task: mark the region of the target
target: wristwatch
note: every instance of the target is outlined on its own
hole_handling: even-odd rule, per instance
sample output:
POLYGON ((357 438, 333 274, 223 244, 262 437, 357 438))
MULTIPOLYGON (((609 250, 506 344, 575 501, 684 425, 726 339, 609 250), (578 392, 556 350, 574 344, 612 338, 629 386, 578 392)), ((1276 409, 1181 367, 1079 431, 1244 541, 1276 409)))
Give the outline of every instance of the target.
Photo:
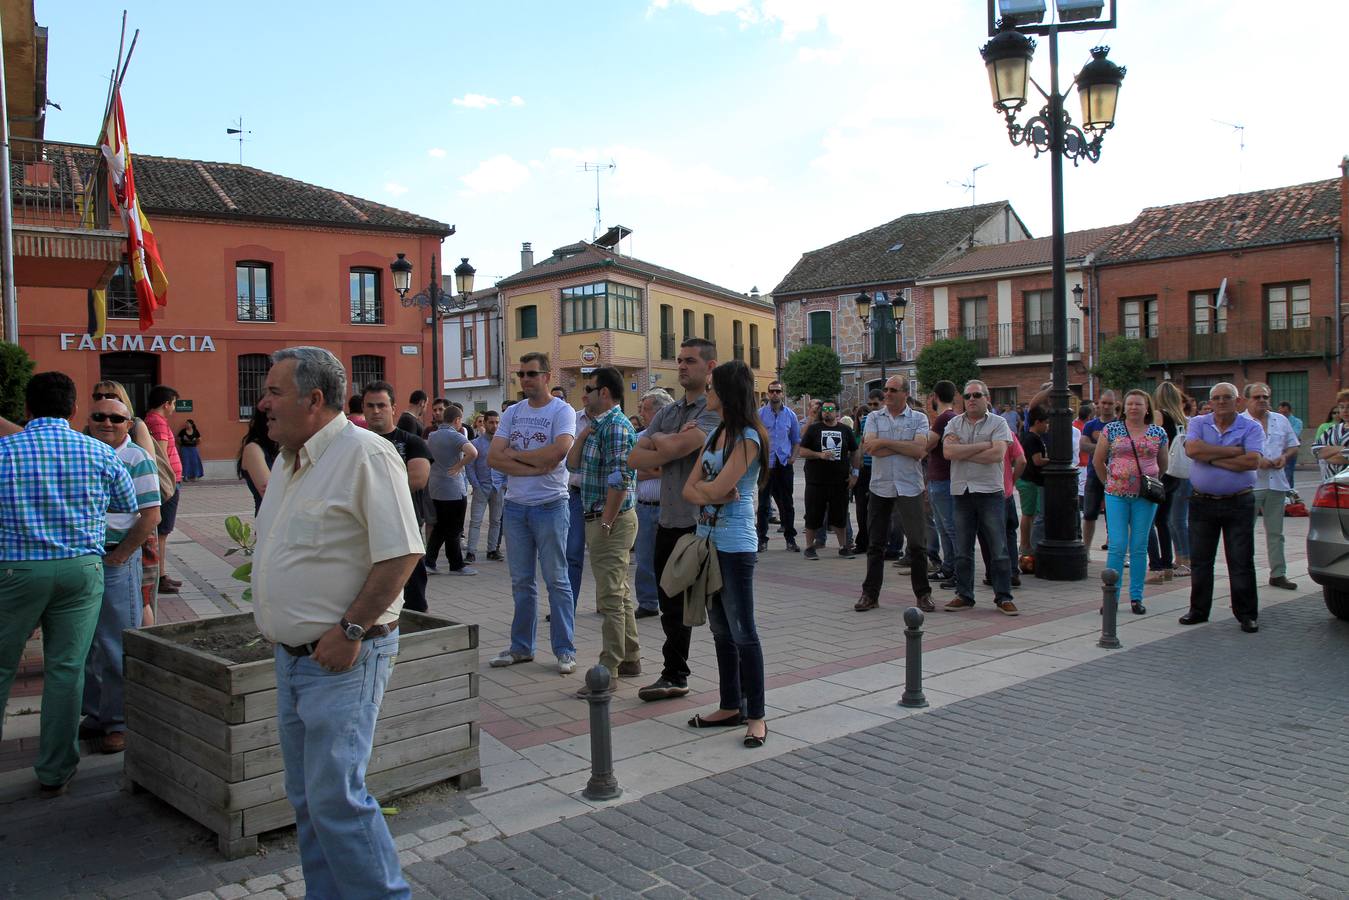
POLYGON ((348 640, 354 641, 361 641, 366 633, 366 629, 359 625, 343 617, 340 621, 339 625, 348 640))
POLYGON ((612 523, 607 523, 601 520, 600 527, 607 532, 612 530, 612 523))

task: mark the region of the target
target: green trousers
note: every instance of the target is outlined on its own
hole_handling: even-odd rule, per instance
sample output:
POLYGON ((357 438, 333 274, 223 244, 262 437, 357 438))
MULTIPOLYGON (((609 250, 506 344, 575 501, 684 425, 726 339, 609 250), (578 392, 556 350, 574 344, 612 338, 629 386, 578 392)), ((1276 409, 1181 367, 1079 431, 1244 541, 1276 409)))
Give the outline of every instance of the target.
POLYGON ((85 664, 98 620, 103 594, 103 567, 101 557, 91 555, 51 561, 0 561, 0 709, 7 701, 24 648, 35 627, 42 625, 44 674, 40 728, 39 754, 35 768, 39 782, 48 785, 62 785, 72 777, 80 760, 78 737, 85 664))

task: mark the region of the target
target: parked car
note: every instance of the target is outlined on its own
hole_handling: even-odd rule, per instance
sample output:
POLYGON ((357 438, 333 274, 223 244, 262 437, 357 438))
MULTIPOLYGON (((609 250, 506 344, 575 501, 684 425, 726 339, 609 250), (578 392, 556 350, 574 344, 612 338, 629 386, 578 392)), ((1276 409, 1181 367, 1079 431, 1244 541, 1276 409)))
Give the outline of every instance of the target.
POLYGON ((1349 621, 1349 469, 1318 487, 1310 512, 1307 545, 1307 555, 1309 574, 1313 581, 1322 586, 1324 601, 1329 611, 1338 618, 1349 621))

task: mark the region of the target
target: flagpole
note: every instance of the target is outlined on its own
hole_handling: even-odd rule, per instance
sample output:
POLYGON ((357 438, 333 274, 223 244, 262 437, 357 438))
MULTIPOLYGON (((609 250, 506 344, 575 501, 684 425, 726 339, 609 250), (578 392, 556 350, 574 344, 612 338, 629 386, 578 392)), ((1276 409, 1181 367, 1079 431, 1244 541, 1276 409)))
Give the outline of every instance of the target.
POLYGON ((3 268, 0 296, 3 305, 4 339, 17 344, 19 335, 17 301, 14 271, 12 197, 10 162, 11 154, 7 104, 5 92, 3 40, 0 34, 0 120, 3 124, 3 130, 0 134, 0 264, 3 268))

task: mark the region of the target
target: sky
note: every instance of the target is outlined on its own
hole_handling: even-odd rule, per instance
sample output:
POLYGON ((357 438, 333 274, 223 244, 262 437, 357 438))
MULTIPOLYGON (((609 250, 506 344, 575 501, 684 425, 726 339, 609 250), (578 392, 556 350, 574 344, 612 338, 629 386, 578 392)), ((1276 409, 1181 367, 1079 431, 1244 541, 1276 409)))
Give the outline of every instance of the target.
MULTIPOLYGON (((906 214, 998 200, 1009 200, 1035 237, 1050 234, 1050 161, 1009 143, 1002 117, 993 110, 979 47, 988 39, 984 0, 636 0, 358 3, 341 0, 211 4, 125 0, 121 3, 36 0, 37 23, 49 27, 48 96, 47 138, 94 143, 117 50, 122 6, 140 36, 122 90, 133 153, 237 163, 240 147, 225 132, 242 116, 244 164, 397 207, 457 226, 443 250, 451 265, 468 256, 482 288, 519 270, 521 242, 532 241, 536 256, 594 234, 597 175, 603 227, 621 224, 634 230, 622 251, 737 291, 770 291, 804 253, 906 214)), ((1065 220, 1069 231, 1130 221, 1142 208, 1337 177, 1349 143, 1340 58, 1349 15, 1346 0, 1308 0, 1288 7, 1252 0, 1119 0, 1119 28, 1060 37, 1060 77, 1066 85, 1100 42, 1128 72, 1099 164, 1066 165, 1065 220)), ((1041 39, 1031 76, 1048 87, 1048 43, 1041 39)), ((1080 117, 1075 93, 1067 109, 1080 117)))

